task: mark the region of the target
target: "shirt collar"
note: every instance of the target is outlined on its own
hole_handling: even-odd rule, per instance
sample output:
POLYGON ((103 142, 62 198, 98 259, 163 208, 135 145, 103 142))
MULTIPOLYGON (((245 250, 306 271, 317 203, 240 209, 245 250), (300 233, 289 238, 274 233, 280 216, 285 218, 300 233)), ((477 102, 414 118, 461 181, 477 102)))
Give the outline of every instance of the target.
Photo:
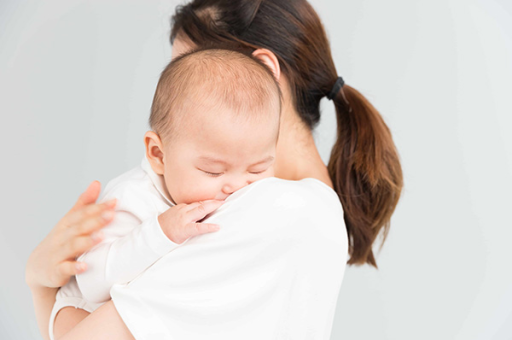
POLYGON ((142 169, 146 172, 154 186, 155 186, 157 190, 160 194, 171 207, 175 205, 171 199, 170 195, 165 185, 164 178, 163 176, 158 174, 154 172, 145 154, 141 163, 142 169))

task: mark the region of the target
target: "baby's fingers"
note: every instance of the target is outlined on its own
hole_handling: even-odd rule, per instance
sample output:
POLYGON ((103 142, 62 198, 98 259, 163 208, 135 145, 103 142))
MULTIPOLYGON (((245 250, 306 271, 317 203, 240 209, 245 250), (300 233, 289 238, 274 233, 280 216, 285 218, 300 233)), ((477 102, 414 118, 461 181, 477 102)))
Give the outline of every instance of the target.
POLYGON ((190 222, 194 222, 203 219, 207 215, 216 210, 224 203, 224 201, 216 200, 209 200, 205 201, 189 204, 191 209, 187 212, 187 218, 190 222))
POLYGON ((203 234, 214 232, 220 230, 220 226, 215 224, 205 223, 191 223, 186 226, 185 233, 185 237, 180 243, 191 237, 197 236, 203 234))

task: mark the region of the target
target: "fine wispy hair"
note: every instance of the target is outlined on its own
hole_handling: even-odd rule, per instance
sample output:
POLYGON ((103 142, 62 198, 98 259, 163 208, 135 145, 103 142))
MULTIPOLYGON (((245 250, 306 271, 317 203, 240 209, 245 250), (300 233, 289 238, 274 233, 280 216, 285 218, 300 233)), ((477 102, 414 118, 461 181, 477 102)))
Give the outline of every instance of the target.
POLYGON ((262 62, 247 52, 240 50, 212 48, 202 48, 180 55, 167 65, 161 74, 154 97, 149 120, 150 127, 164 140, 179 136, 181 123, 186 116, 189 123, 193 123, 194 119, 200 119, 200 115, 194 113, 208 114, 208 111, 224 111, 232 114, 232 119, 249 121, 255 119, 260 119, 265 115, 275 115, 279 116, 281 108, 281 93, 278 84, 269 68, 262 62))

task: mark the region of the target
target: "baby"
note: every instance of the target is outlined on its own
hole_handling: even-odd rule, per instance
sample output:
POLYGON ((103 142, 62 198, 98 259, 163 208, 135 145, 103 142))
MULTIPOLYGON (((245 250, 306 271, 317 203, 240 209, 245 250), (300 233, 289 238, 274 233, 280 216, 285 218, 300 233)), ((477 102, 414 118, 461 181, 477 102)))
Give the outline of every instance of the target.
POLYGON ((179 56, 164 69, 160 78, 153 101, 149 122, 151 129, 144 136, 146 154, 140 166, 125 173, 109 182, 99 201, 117 200, 116 214, 113 222, 103 229, 102 242, 80 257, 80 261, 87 263, 87 271, 73 278, 59 290, 50 320, 50 337, 54 337, 53 326, 57 313, 67 307, 79 308, 91 312, 110 299, 110 289, 114 284, 129 282, 160 258, 194 236, 219 230, 220 226, 199 222, 207 215, 215 210, 234 192, 258 180, 272 176, 279 126, 281 101, 279 87, 272 74, 262 63, 248 54, 230 50, 202 49, 179 56))

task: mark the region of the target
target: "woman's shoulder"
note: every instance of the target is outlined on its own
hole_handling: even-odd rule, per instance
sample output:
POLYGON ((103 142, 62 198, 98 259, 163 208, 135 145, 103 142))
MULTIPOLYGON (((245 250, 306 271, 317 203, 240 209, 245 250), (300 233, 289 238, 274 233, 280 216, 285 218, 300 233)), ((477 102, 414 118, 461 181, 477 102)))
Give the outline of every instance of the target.
POLYGON ((255 182, 231 195, 223 206, 213 214, 223 222, 231 216, 235 221, 243 216, 246 223, 257 225, 262 230, 268 230, 271 234, 278 232, 278 229, 286 230, 288 226, 292 228, 294 233, 300 233, 300 229, 310 235, 312 229, 318 231, 320 236, 334 240, 338 245, 347 243, 347 237, 342 206, 338 197, 334 190, 319 180, 311 178, 295 181, 280 179, 272 177, 255 182))
POLYGON ((337 195, 330 187, 316 179, 309 178, 297 181, 293 181, 274 178, 266 178, 251 184, 236 192, 226 199, 226 203, 211 215, 208 222, 221 225, 221 229, 218 233, 200 236, 206 239, 216 239, 215 243, 227 240, 235 240, 246 245, 257 245, 265 247, 279 240, 280 247, 288 247, 329 254, 334 257, 337 264, 345 258, 348 251, 348 237, 345 225, 342 206, 337 195))
POLYGON ((307 212, 313 210, 317 211, 322 210, 327 210, 343 214, 342 205, 335 191, 324 183, 314 178, 306 178, 298 181, 288 180, 271 177, 253 183, 230 196, 227 200, 245 204, 249 201, 261 204, 265 203, 270 206, 285 208, 307 212))

